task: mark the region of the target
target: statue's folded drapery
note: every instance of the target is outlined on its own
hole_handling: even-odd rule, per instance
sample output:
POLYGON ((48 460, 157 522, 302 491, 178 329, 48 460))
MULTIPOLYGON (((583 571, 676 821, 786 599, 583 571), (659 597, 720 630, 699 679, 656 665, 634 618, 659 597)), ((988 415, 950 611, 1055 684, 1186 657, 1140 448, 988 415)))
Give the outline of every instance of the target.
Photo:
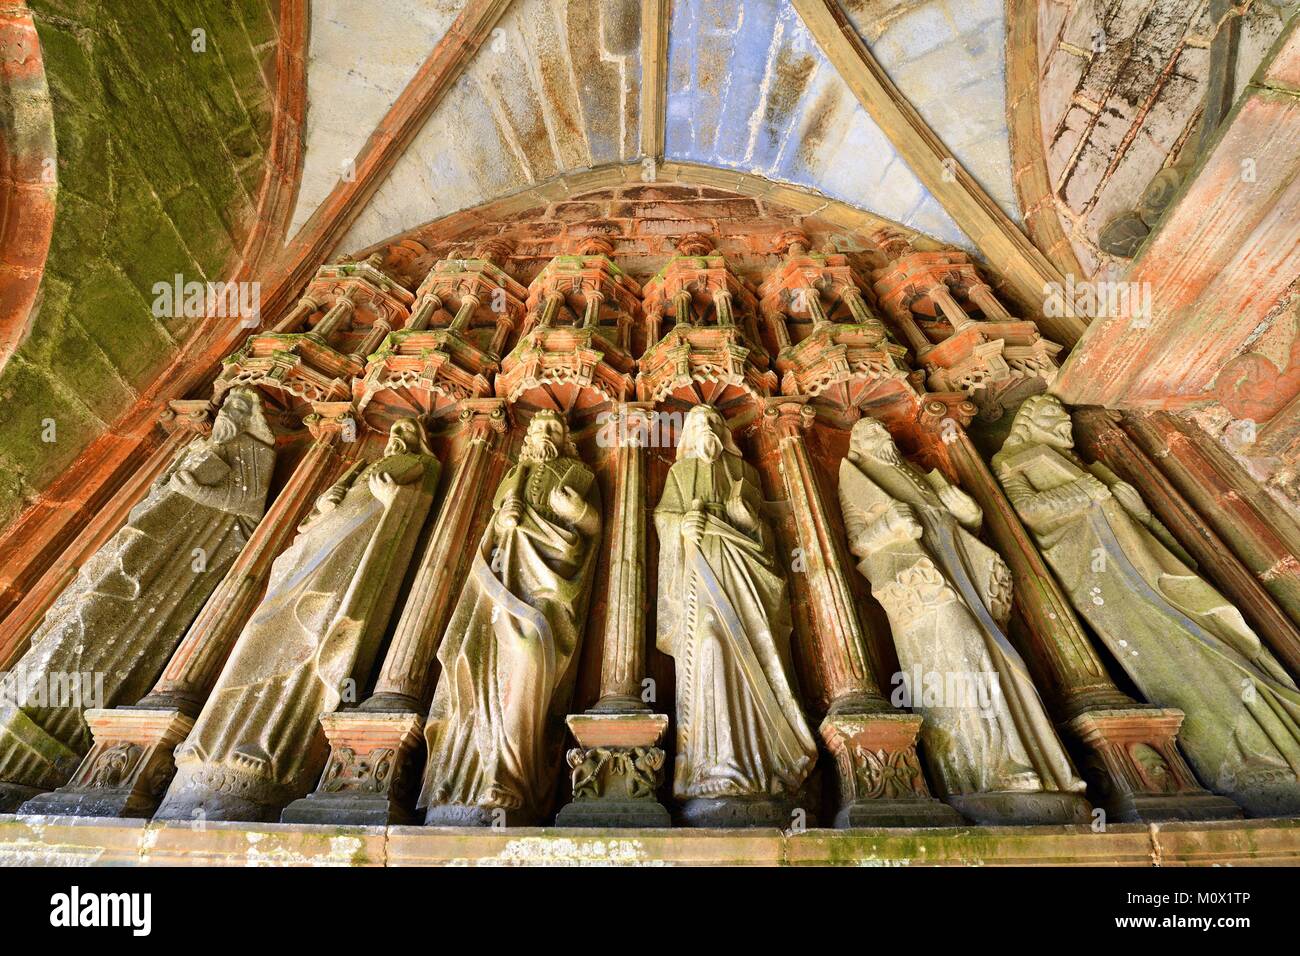
POLYGON ((275 457, 274 438, 262 415, 259 396, 241 388, 230 392, 215 419, 211 436, 191 440, 131 512, 125 525, 85 563, 72 583, 53 604, 33 637, 30 649, 0 682, 0 783, 48 789, 64 784, 91 743, 83 710, 134 702, 147 693, 194 618, 244 545, 262 515, 275 457))
POLYGON ((419 805, 428 809, 428 822, 474 825, 492 822, 492 814, 504 813, 509 822, 534 822, 545 814, 552 795, 582 633, 599 532, 599 496, 593 473, 572 453, 562 419, 541 412, 532 420, 523 455, 497 488, 492 519, 483 536, 437 655, 442 668, 426 728, 429 758, 419 805))
POLYGON ((394 424, 385 457, 363 468, 355 466, 324 495, 290 547, 274 561, 266 595, 245 626, 235 648, 193 730, 177 752, 177 775, 159 811, 159 817, 188 819, 197 809, 213 819, 276 819, 283 805, 309 791, 323 767, 328 751, 318 723, 320 715, 337 709, 348 681, 363 682, 367 678, 432 497, 438 469, 417 422, 407 419, 394 424))
POLYGON ((757 474, 739 455, 725 449, 727 438, 708 439, 704 431, 727 429, 716 410, 698 405, 688 418, 686 431, 654 517, 659 540, 658 648, 675 659, 677 687, 677 749, 673 793, 680 799, 792 797, 801 789, 816 760, 816 745, 788 679, 791 623, 786 587, 775 563, 771 533, 762 518, 757 474))
POLYGON ((850 456, 841 463, 839 494, 850 543, 875 596, 886 610, 903 672, 904 702, 925 717, 922 732, 927 761, 940 791, 947 796, 1008 791, 1024 794, 1045 791, 1081 793, 1086 787, 1069 760, 1035 688, 1025 662, 1004 634, 1012 599, 1011 573, 999 555, 974 536, 983 518, 978 504, 935 472, 924 475, 900 457, 885 427, 865 418, 854 427, 850 456))
POLYGON ((1056 399, 1041 396, 1026 403, 994 464, 1009 497, 1036 537, 1075 606, 1151 703, 1185 711, 1179 741, 1206 787, 1230 797, 1256 815, 1300 812, 1300 691, 1233 605, 1201 578, 1166 543, 1169 533, 1152 517, 1136 491, 1099 465, 1089 467, 1073 455, 1069 416, 1056 399))

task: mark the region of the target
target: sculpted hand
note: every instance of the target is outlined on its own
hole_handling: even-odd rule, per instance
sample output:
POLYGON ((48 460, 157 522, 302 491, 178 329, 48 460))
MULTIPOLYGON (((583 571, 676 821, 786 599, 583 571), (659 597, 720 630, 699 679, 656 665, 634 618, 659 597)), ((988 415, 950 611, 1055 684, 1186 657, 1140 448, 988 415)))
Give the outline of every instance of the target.
POLYGON ((375 472, 369 477, 368 484, 370 490, 374 497, 386 505, 391 504, 397 493, 399 486, 391 474, 384 472, 375 472))
POLYGON ((682 523, 682 534, 688 540, 698 544, 702 540, 706 517, 704 512, 696 510, 691 510, 684 515, 682 523))
POLYGON ((1149 512, 1139 492, 1131 485, 1126 482, 1121 481, 1111 486, 1110 490, 1125 510, 1138 517, 1147 516, 1149 512))
POLYGON ((938 496, 942 504, 955 515, 962 517, 978 515, 978 506, 972 498, 960 489, 952 485, 944 485, 938 491, 938 496))
POLYGON ((559 485, 552 489, 550 496, 550 506, 557 515, 571 520, 577 518, 585 508, 585 502, 573 487, 566 485, 559 485))
POLYGON ((922 534, 922 528, 911 506, 904 502, 894 500, 885 510, 880 519, 893 535, 904 540, 912 540, 919 539, 922 534))
POLYGON ((1111 497, 1111 490, 1099 479, 1091 474, 1086 474, 1076 481, 1092 501, 1101 502, 1111 497))
POLYGON ((191 471, 184 469, 180 469, 173 474, 172 478, 172 482, 178 490, 191 490, 198 487, 199 483, 191 471))
POLYGON ((732 524, 740 530, 747 532, 753 531, 757 526, 757 519, 748 503, 738 497, 726 500, 726 513, 732 524))
POLYGON ((496 523, 499 530, 504 531, 512 531, 517 527, 524 512, 523 502, 517 498, 508 498, 501 506, 497 514, 496 523))

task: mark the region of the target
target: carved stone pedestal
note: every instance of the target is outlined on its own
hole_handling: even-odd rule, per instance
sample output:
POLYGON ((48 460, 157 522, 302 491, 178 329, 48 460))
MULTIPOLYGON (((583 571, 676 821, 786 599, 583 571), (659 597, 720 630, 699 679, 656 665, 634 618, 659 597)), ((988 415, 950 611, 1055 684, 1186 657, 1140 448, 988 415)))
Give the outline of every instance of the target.
POLYGON ((1082 769, 1100 798, 1099 803, 1114 820, 1129 822, 1147 822, 1175 820, 1231 819, 1243 817, 1243 810, 1229 799, 1208 792, 1200 786, 1177 748, 1176 736, 1185 716, 1177 709, 1135 708, 1085 712, 1070 720, 1067 727, 1090 751, 1082 769))
POLYGON ((148 817, 152 814, 174 773, 173 751, 193 727, 194 719, 176 710, 123 707, 112 709, 91 709, 84 714, 95 741, 91 749, 68 784, 54 791, 35 796, 21 807, 21 813, 107 817, 148 817))
POLYGON ((281 814, 281 823, 385 825, 413 822, 411 810, 413 759, 422 744, 423 719, 416 713, 388 713, 353 710, 326 714, 320 717, 322 729, 330 744, 330 756, 320 782, 313 793, 288 805, 281 814))
POLYGON ((820 725, 821 736, 836 762, 841 789, 841 804, 834 821, 836 828, 955 826, 962 825, 962 818, 953 808, 933 798, 924 779, 916 750, 916 743, 922 723, 921 716, 902 712, 858 714, 829 714, 820 725))
POLYGON ((668 725, 668 717, 662 714, 642 713, 586 713, 568 716, 566 723, 579 745, 568 752, 567 759, 572 770, 573 800, 559 811, 555 825, 569 827, 667 827, 671 826, 669 812, 655 797, 662 779, 666 755, 658 745, 668 725))

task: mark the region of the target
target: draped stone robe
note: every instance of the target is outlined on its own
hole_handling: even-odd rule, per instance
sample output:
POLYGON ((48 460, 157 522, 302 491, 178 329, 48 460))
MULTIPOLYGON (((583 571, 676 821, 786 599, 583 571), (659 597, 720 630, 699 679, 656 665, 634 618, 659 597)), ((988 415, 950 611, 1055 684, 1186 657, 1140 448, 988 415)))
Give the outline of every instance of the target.
POLYGON ((761 518, 762 503, 756 471, 739 457, 724 451, 714 463, 687 457, 672 466, 655 517, 659 541, 657 647, 675 659, 677 688, 677 750, 673 792, 678 799, 740 797, 792 797, 799 791, 815 764, 817 748, 788 679, 791 621, 786 589, 774 562, 772 533, 761 518), (690 542, 682 535, 682 518, 693 509, 707 512, 701 543, 690 542), (758 525, 753 532, 740 530, 728 515, 727 499, 743 503, 758 525))
POLYGON ((83 565, 75 579, 53 604, 33 636, 31 647, 0 683, 0 782, 51 790, 65 783, 92 742, 82 713, 87 708, 133 703, 149 691, 188 627, 241 550, 262 515, 275 459, 274 447, 244 430, 222 445, 206 437, 196 438, 181 450, 144 499, 132 509, 125 525, 83 565), (72 682, 82 691, 70 701, 52 699, 72 682), (195 476, 191 487, 173 479, 181 469, 195 476), (32 690, 56 691, 36 699, 32 690))
POLYGON ((274 561, 266 594, 244 628, 212 694, 185 743, 177 751, 177 773, 157 816, 188 820, 198 808, 212 819, 278 819, 279 808, 312 789, 329 753, 319 726, 319 716, 339 708, 346 679, 356 681, 357 699, 374 660, 436 486, 439 463, 429 455, 402 453, 384 457, 364 468, 355 465, 331 490, 345 492, 335 508, 311 515, 290 547, 274 561), (399 484, 392 503, 385 505, 368 486, 372 474, 387 473, 399 484))
MULTIPOLYGON (((1071 764, 1036 691, 1025 663, 1003 633, 1012 603, 1012 576, 1004 561, 963 526, 928 482, 947 484, 937 472, 928 479, 905 462, 893 466, 864 458, 860 466, 846 459, 841 463, 839 494, 850 541, 864 534, 870 538, 874 524, 892 501, 910 504, 922 529, 921 539, 883 541, 860 559, 859 567, 887 614, 900 662, 909 679, 917 672, 984 681, 989 696, 962 701, 943 699, 939 706, 930 706, 921 687, 911 687, 911 707, 923 716, 924 753, 936 783, 945 795, 1006 791, 1061 791, 1081 793, 1086 786, 1071 764)), ((971 500, 966 522, 977 529, 980 517, 978 506, 971 500)), ((967 682, 956 689, 973 690, 967 682)))
POLYGON ((426 727, 429 758, 418 806, 429 809, 429 823, 475 825, 490 822, 492 811, 505 811, 510 822, 534 822, 546 814, 554 788, 587 608, 600 531, 600 497, 593 473, 577 458, 561 456, 548 462, 519 463, 506 474, 493 497, 493 516, 480 543, 437 655, 442 669, 426 727), (586 506, 580 515, 560 516, 552 500, 564 486, 570 488, 586 506), (523 500, 523 514, 512 530, 498 528, 497 512, 509 500, 523 500))
MULTIPOLYGON (((993 462, 1014 506, 1036 536, 1076 608, 1152 704, 1182 709, 1187 714, 1178 739, 1205 786, 1233 798, 1254 815, 1300 812, 1300 691, 1243 619, 1239 611, 1176 556, 1144 523, 1128 512, 1115 495, 1096 502, 1079 481, 1086 473, 1083 463, 1043 443, 1004 449, 993 462)), ((1109 486, 1119 482, 1106 469, 1094 465, 1093 474, 1109 486)))

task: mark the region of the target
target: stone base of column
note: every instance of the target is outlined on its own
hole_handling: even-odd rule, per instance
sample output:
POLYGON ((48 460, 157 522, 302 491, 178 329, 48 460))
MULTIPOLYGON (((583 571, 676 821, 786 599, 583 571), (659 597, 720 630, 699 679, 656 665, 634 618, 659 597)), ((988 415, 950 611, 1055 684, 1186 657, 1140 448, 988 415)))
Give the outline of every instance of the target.
POLYGON ((1098 793, 1100 804, 1111 818, 1124 822, 1152 822, 1174 820, 1230 819, 1243 817, 1243 811, 1235 802, 1202 789, 1178 749, 1175 738, 1185 716, 1178 709, 1130 708, 1086 712, 1075 717, 1065 726, 1089 750, 1083 765, 1084 772, 1098 793))
POLYGON ((94 744, 67 785, 28 800, 21 808, 22 813, 123 818, 151 816, 174 773, 173 752, 193 728, 194 720, 178 711, 131 707, 89 709, 84 715, 94 739, 94 744))
POLYGON ((630 713, 588 713, 567 716, 567 724, 579 746, 568 751, 567 760, 572 770, 573 800, 560 809, 555 824, 562 827, 666 828, 672 825, 668 811, 657 799, 656 792, 662 780, 665 753, 658 745, 668 725, 667 715, 644 712, 630 713))
POLYGON ((1092 806, 1083 795, 1056 791, 1002 791, 950 795, 944 799, 967 820, 980 825, 1030 825, 1089 824, 1092 820, 1092 806))
POLYGON ((0 813, 10 813, 17 812, 21 806, 42 793, 40 788, 4 782, 0 782, 0 813))
POLYGON ((316 791, 286 806, 280 817, 282 823, 390 825, 413 822, 411 772, 415 756, 422 745, 423 719, 416 713, 369 712, 353 710, 321 715, 321 727, 330 744, 330 757, 316 791))
POLYGON ((821 722, 820 731, 828 749, 835 759, 840 783, 841 803, 834 822, 836 828, 878 827, 928 827, 961 825, 963 821, 957 811, 932 797, 924 778, 916 750, 916 743, 922 723, 920 715, 901 712, 830 714, 821 722))

